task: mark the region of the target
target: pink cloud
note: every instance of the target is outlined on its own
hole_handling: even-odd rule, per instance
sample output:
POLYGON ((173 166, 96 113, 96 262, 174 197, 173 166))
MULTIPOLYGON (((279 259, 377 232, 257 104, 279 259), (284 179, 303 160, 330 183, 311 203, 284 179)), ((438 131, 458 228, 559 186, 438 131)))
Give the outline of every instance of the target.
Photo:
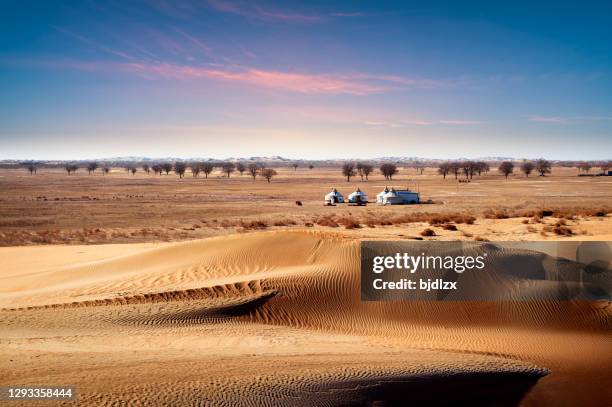
MULTIPOLYGON (((247 84, 254 86, 296 92, 314 94, 348 94, 363 95, 403 89, 409 84, 415 87, 422 83, 417 80, 400 80, 396 77, 390 77, 362 74, 313 74, 297 72, 288 72, 268 70, 253 68, 228 69, 222 66, 217 68, 180 65, 168 63, 155 64, 143 63, 127 63, 120 66, 122 70, 136 73, 144 77, 150 78, 155 77, 172 78, 181 80, 198 79, 204 79, 247 84)), ((425 80, 422 85, 429 86, 431 81, 425 80)))

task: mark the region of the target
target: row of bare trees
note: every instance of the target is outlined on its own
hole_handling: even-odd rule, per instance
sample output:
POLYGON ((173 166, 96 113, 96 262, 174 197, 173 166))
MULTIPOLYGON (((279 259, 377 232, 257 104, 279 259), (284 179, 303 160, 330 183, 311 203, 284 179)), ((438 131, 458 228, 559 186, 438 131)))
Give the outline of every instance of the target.
MULTIPOLYGON (((178 161, 173 164, 168 162, 151 165, 147 164, 142 165, 143 172, 160 176, 164 174, 169 175, 172 171, 182 179, 185 175, 188 168, 191 172, 192 176, 197 178, 200 174, 204 174, 206 178, 217 168, 229 178, 231 174, 237 171, 242 175, 246 172, 255 180, 258 175, 270 182, 277 173, 273 168, 267 168, 264 164, 258 163, 253 163, 246 165, 242 163, 224 162, 197 162, 187 163, 178 161)), ((90 162, 85 167, 89 175, 93 174, 99 167, 98 162, 90 162)), ((70 176, 75 173, 80 167, 75 164, 68 164, 64 167, 70 176)), ((127 172, 135 175, 138 171, 137 167, 132 165, 128 165, 124 167, 127 172)), ((110 167, 105 165, 101 169, 104 176, 110 172, 110 167)), ((31 174, 36 172, 36 166, 32 165, 27 167, 31 174)))

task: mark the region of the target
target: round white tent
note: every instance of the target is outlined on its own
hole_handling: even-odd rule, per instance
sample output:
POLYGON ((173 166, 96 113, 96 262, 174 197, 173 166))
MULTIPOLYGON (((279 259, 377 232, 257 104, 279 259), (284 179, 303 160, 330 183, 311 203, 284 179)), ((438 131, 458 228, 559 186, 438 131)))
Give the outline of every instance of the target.
POLYGON ((358 188, 348 196, 348 202, 350 203, 361 204, 365 204, 368 202, 368 198, 366 194, 358 188))
POLYGON ((331 192, 325 195, 325 203, 327 204, 344 203, 344 199, 343 195, 339 192, 338 192, 336 188, 332 188, 331 192))

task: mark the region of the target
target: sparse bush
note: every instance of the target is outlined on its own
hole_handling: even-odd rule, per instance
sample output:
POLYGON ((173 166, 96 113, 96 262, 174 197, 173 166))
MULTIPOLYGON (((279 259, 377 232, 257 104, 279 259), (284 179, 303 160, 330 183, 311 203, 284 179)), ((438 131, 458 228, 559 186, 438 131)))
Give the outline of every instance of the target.
POLYGON ((426 237, 436 236, 436 235, 435 231, 429 228, 427 228, 420 232, 420 235, 426 237))

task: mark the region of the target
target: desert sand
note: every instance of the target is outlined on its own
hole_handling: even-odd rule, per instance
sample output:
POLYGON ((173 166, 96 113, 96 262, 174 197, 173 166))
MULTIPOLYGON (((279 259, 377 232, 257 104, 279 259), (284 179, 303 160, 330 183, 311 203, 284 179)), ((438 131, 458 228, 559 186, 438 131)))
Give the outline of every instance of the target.
POLYGON ((610 334, 612 308, 608 302, 366 302, 360 301, 359 236, 352 230, 317 230, 298 228, 227 235, 183 242, 97 245, 55 245, 0 248, 3 265, 0 276, 0 385, 76 385, 79 404, 111 405, 121 402, 158 405, 207 403, 217 405, 274 405, 419 404, 436 401, 451 404, 466 402, 483 405, 609 405, 612 398, 608 381, 612 374, 610 334))

